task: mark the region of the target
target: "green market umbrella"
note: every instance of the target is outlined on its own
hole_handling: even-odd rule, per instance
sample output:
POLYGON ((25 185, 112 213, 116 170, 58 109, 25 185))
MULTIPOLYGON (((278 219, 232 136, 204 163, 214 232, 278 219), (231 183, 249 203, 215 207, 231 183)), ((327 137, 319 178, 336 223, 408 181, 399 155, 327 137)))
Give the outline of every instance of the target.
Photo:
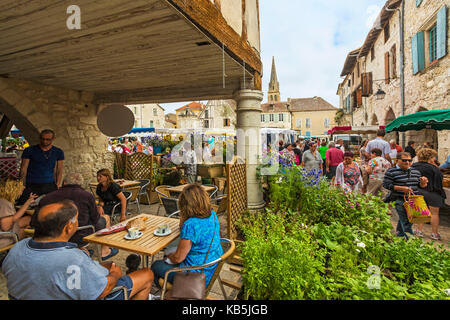
POLYGON ((450 130, 450 109, 442 109, 440 110, 423 111, 396 118, 396 119, 388 124, 385 128, 386 132, 396 131, 403 132, 411 130, 433 129, 436 130, 450 130))

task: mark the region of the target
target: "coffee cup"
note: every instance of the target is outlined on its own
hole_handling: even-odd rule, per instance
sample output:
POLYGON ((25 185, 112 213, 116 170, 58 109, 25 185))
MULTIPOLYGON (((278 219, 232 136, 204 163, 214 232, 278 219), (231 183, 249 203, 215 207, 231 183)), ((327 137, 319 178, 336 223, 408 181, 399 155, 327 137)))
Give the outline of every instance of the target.
POLYGON ((157 232, 161 234, 164 234, 168 232, 169 230, 169 226, 166 224, 160 224, 159 226, 158 224, 157 232))
POLYGON ((137 227, 133 227, 128 229, 128 234, 130 238, 136 238, 139 234, 139 229, 137 227))

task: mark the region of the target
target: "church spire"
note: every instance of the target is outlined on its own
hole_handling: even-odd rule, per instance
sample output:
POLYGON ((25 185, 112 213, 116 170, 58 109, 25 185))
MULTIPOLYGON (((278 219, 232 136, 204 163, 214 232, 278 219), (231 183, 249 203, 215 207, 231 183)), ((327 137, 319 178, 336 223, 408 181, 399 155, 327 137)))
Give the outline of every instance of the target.
POLYGON ((270 103, 275 102, 279 102, 280 100, 279 82, 278 82, 276 70, 274 57, 273 56, 272 63, 271 77, 270 80, 268 94, 268 102, 270 103))

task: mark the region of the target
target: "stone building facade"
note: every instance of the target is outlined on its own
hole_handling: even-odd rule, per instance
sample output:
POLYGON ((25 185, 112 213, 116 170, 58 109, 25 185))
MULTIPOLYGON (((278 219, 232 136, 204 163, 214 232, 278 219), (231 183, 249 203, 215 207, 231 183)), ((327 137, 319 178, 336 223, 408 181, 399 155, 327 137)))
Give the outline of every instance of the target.
MULTIPOLYGON (((448 36, 449 32, 448 15, 449 0, 435 0, 411 1, 389 0, 383 8, 378 18, 360 50, 356 59, 350 64, 347 57, 342 76, 347 76, 339 87, 345 87, 345 81, 351 82, 350 96, 352 97, 351 108, 346 111, 352 115, 354 125, 385 125, 400 116, 426 110, 446 109, 450 104, 450 87, 449 74, 450 66, 448 36), (404 107, 402 111, 401 52, 402 44, 400 34, 401 21, 399 17, 400 13, 404 9, 403 43, 404 47, 404 107), (375 93, 380 89, 386 93, 384 99, 377 100, 375 93), (443 51, 439 58, 435 55, 438 50, 443 51)), ((419 131, 409 131, 404 134, 393 132, 387 138, 396 138, 400 144, 405 144, 409 141, 415 141, 417 146, 428 140, 438 148, 440 161, 444 160, 450 149, 450 134, 446 131, 423 130, 419 131)), ((349 92, 337 90, 341 97, 341 108, 345 107, 345 99, 349 92)))
POLYGON ((165 110, 158 104, 139 104, 137 105, 128 105, 127 107, 131 109, 134 115, 135 119, 135 123, 134 128, 151 128, 160 129, 165 128, 165 113, 164 115, 165 110))
POLYGON ((199 116, 199 120, 201 123, 201 127, 205 129, 223 129, 234 130, 236 126, 236 104, 234 100, 211 100, 207 102, 205 107, 199 116))

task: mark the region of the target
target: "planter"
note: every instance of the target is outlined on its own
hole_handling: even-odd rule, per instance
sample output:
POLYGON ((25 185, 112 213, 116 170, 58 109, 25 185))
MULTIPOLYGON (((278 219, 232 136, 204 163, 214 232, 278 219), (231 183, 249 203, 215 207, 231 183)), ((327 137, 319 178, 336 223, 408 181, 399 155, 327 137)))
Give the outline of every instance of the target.
POLYGON ((149 191, 148 189, 147 193, 148 192, 150 200, 150 204, 148 203, 147 198, 146 196, 141 196, 138 203, 148 205, 157 203, 158 201, 159 203, 159 199, 156 192, 154 191, 149 191))
POLYGON ((225 166, 220 164, 215 164, 211 165, 198 165, 197 170, 197 174, 205 178, 210 178, 221 177, 225 176, 225 166))

